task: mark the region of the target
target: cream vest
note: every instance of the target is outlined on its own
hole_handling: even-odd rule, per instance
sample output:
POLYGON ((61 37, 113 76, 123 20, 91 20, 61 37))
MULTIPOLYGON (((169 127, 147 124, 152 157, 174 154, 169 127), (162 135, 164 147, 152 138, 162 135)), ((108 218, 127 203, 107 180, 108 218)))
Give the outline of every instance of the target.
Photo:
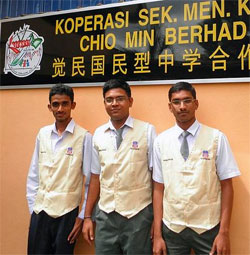
POLYGON ((125 217, 130 218, 135 215, 152 202, 151 173, 148 168, 148 155, 147 132, 148 124, 138 120, 134 120, 133 128, 129 129, 117 152, 114 148, 110 137, 104 138, 101 134, 93 138, 95 148, 97 149, 101 166, 100 181, 100 196, 99 205, 100 209, 108 213, 115 211, 125 217))
POLYGON ((34 211, 38 213, 43 210, 52 217, 56 218, 65 214, 76 208, 80 204, 81 200, 83 180, 82 168, 83 148, 83 143, 85 135, 88 131, 76 125, 73 134, 69 133, 63 140, 59 150, 57 153, 53 153, 51 146, 51 130, 44 128, 39 132, 40 147, 39 154, 39 187, 35 202, 34 211))
POLYGON ((164 182, 163 217, 164 223, 171 229, 176 232, 182 231, 185 227, 189 227, 198 232, 203 232, 212 228, 218 224, 220 220, 221 195, 220 184, 216 171, 215 162, 218 143, 218 130, 202 125, 200 132, 190 153, 188 158, 185 162, 181 155, 174 138, 169 136, 167 140, 160 141, 161 159, 164 182))

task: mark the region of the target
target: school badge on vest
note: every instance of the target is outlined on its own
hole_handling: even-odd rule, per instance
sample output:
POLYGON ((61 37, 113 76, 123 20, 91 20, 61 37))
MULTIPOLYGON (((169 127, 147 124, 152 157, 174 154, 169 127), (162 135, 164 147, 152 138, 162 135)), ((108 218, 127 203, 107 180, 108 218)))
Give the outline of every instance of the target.
POLYGON ((208 160, 210 160, 209 153, 207 150, 203 150, 202 152, 202 156, 201 159, 208 160))
POLYGON ((135 150, 139 150, 139 148, 138 141, 134 141, 133 140, 131 149, 135 150))
POLYGON ((66 153, 68 155, 73 155, 73 148, 72 147, 68 147, 66 153))

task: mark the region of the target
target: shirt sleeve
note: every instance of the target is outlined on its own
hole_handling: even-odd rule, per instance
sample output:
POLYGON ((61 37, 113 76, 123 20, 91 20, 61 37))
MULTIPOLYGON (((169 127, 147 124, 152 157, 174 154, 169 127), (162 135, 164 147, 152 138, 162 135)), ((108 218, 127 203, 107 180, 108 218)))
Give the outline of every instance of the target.
POLYGON ((100 174, 101 172, 101 166, 100 164, 98 152, 95 147, 94 142, 92 144, 92 156, 91 169, 91 173, 96 174, 100 174))
POLYGON ((82 219, 84 218, 84 214, 86 205, 88 189, 89 185, 91 170, 92 152, 91 153, 92 147, 92 135, 88 132, 85 136, 83 144, 83 174, 85 177, 84 197, 84 199, 82 207, 78 217, 82 219))
POLYGON ((39 150, 40 142, 38 137, 37 135, 35 147, 30 165, 30 166, 27 178, 26 195, 27 200, 30 214, 32 214, 39 185, 39 173, 38 166, 39 154, 39 150))
POLYGON ((154 126, 150 124, 149 123, 148 131, 148 135, 147 133, 148 137, 148 165, 150 170, 152 171, 153 167, 153 149, 154 141, 156 137, 156 131, 154 126))
POLYGON ((159 138, 156 138, 154 143, 153 150, 153 180, 159 183, 164 183, 162 172, 161 158, 160 154, 161 155, 159 146, 158 141, 159 138))
POLYGON ((235 159, 228 141, 227 137, 221 132, 220 132, 218 144, 218 147, 216 161, 216 167, 218 176, 220 180, 223 180, 235 177, 240 175, 240 171, 239 170, 235 159))

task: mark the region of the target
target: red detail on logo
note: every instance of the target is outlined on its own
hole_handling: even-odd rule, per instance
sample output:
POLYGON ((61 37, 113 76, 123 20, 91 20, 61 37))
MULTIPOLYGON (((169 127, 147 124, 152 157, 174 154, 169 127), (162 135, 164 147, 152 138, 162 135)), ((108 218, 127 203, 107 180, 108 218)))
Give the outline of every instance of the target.
POLYGON ((17 54, 21 52, 17 49, 20 48, 24 48, 30 46, 30 40, 23 40, 15 41, 14 43, 12 36, 9 41, 9 48, 17 54))

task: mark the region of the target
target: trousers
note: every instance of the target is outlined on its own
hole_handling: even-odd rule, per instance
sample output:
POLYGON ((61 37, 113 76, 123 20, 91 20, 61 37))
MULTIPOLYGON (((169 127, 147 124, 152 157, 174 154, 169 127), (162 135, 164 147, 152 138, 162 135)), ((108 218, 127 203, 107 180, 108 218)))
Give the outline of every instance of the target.
POLYGON ((210 230, 207 231, 201 234, 196 233, 195 231, 188 227, 179 233, 177 233, 171 230, 164 224, 163 225, 163 237, 166 243, 167 249, 167 254, 170 255, 187 255, 191 253, 192 248, 196 255, 205 255, 203 254, 209 255, 215 238, 217 236, 219 229, 219 224, 210 230))
POLYGON ((57 218, 51 218, 44 210, 37 214, 34 211, 31 216, 29 231, 28 240, 28 250, 27 252, 29 255, 34 254, 73 254, 74 246, 76 244, 70 244, 67 239, 68 236, 72 230, 75 222, 75 220, 78 215, 78 207, 66 214, 57 218))
POLYGON ((150 204, 136 215, 129 219, 121 215, 116 212, 106 213, 97 206, 96 217, 95 250, 98 255, 112 255, 126 254, 130 255, 147 254, 152 254, 152 245, 150 236, 150 232, 153 218, 152 204, 150 204))

